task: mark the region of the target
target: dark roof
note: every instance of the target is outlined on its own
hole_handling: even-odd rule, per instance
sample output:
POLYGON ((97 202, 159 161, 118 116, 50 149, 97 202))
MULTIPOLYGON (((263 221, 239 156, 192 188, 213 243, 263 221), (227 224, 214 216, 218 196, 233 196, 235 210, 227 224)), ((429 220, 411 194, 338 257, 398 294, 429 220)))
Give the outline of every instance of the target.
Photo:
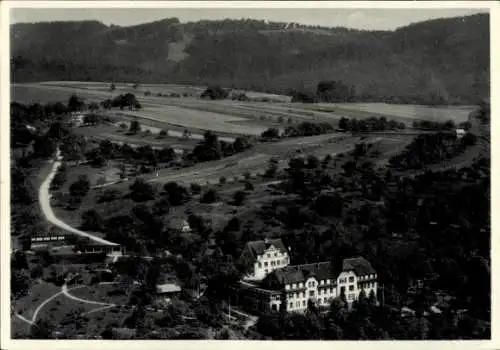
POLYGON ((346 272, 349 271, 354 271, 354 273, 358 276, 363 276, 369 274, 376 274, 376 272, 371 265, 369 261, 364 258, 360 257, 356 257, 354 258, 344 259, 343 262, 342 270, 346 272))
POLYGON ((324 280, 333 278, 334 276, 331 266, 330 262, 319 262, 321 263, 316 263, 284 267, 284 268, 275 270, 269 274, 268 278, 277 280, 281 284, 286 284, 302 282, 313 276, 318 280, 324 280))
POLYGON ((179 230, 183 228, 185 224, 186 225, 190 225, 189 224, 185 218, 181 217, 167 217, 165 220, 165 224, 168 228, 172 229, 176 229, 179 230))
POLYGON ((287 250, 284 245, 281 239, 269 239, 271 240, 267 240, 253 241, 247 242, 246 247, 251 252, 255 258, 259 255, 262 255, 266 249, 267 250, 272 244, 277 249, 281 251, 287 252, 287 250))

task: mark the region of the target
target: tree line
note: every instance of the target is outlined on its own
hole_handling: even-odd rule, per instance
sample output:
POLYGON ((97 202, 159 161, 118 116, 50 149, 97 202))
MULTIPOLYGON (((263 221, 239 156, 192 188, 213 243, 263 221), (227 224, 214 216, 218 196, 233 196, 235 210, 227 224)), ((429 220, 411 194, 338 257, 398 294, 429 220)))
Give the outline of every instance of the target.
POLYGON ((402 130, 406 128, 406 124, 393 120, 389 120, 385 117, 371 117, 364 119, 359 120, 354 118, 341 117, 338 124, 339 129, 355 132, 383 131, 388 130, 402 130))

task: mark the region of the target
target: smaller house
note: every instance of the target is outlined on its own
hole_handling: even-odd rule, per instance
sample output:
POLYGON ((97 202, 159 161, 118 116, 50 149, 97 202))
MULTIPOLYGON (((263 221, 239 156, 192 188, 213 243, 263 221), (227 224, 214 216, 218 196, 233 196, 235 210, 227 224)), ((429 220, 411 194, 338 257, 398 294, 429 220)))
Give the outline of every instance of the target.
POLYGON ((456 129, 455 130, 455 134, 457 139, 459 139, 466 135, 466 130, 464 129, 458 128, 456 129))
POLYGON ((123 340, 128 340, 133 339, 135 338, 137 334, 137 330, 134 328, 117 327, 112 329, 112 339, 123 340))
POLYGON ((177 232, 187 233, 192 231, 190 226, 186 219, 185 219, 181 217, 171 217, 173 218, 168 218, 166 221, 166 226, 169 230, 177 232))
POLYGON ((159 281, 156 286, 156 293, 157 299, 168 303, 174 298, 178 297, 181 293, 182 289, 174 275, 164 275, 158 279, 159 281))

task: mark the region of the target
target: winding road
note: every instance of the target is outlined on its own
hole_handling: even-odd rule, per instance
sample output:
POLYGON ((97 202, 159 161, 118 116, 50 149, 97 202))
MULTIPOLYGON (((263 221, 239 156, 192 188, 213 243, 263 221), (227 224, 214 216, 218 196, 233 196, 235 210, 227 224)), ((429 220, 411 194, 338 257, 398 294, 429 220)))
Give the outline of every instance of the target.
POLYGON ((117 246, 118 244, 108 241, 99 237, 80 230, 78 230, 67 224, 56 217, 52 209, 50 204, 50 200, 51 196, 49 191, 51 183, 61 163, 62 158, 60 154, 60 150, 57 148, 56 159, 53 163, 53 166, 51 171, 45 180, 40 187, 39 192, 39 199, 40 207, 46 219, 52 224, 62 229, 70 232, 82 237, 88 238, 97 243, 104 245, 117 246))

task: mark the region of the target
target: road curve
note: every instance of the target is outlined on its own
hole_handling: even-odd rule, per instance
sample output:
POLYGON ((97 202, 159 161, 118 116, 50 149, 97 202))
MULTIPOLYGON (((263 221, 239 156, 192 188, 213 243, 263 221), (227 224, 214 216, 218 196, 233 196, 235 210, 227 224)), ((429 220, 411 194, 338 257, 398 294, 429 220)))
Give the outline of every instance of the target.
POLYGON ((61 293, 63 294, 70 299, 80 302, 88 304, 99 305, 107 307, 117 306, 114 304, 110 303, 106 303, 89 300, 80 298, 70 294, 66 284, 65 283, 62 287, 62 289, 61 293))
POLYGON ((50 204, 50 200, 51 196, 49 191, 50 185, 58 169, 61 164, 60 150, 58 148, 56 159, 53 163, 53 166, 51 171, 40 187, 39 192, 39 201, 41 209, 46 219, 52 224, 62 229, 70 232, 82 237, 88 238, 99 244, 114 246, 117 246, 118 244, 108 241, 99 237, 76 229, 67 224, 56 217, 52 209, 50 204))

